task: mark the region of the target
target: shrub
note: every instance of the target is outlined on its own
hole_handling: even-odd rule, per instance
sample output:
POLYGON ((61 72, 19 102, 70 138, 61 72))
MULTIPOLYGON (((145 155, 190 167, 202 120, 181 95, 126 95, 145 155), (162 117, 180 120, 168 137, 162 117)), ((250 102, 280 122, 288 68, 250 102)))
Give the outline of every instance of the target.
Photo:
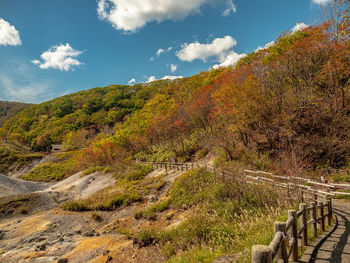
POLYGON ((97 213, 92 213, 91 215, 92 219, 93 219, 98 222, 101 222, 103 220, 101 216, 97 213))

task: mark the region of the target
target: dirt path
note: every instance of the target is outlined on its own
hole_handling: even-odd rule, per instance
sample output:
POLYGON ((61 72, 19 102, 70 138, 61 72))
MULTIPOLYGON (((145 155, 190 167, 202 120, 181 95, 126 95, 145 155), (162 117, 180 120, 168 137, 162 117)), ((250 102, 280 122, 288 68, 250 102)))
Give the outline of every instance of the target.
POLYGON ((335 263, 345 263, 350 262, 350 202, 335 200, 333 208, 337 221, 336 227, 330 229, 330 231, 326 232, 323 238, 321 238, 317 244, 309 246, 305 252, 301 262, 320 263, 324 263, 328 262, 335 263))

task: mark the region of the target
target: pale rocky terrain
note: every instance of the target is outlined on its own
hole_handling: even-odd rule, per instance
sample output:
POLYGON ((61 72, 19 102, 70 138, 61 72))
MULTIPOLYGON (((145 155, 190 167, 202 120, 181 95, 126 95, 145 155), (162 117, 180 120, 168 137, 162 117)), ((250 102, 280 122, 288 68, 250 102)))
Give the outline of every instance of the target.
MULTIPOLYGON (((22 194, 28 199, 25 213, 9 213, 0 218, 0 262, 107 262, 160 262, 164 259, 157 246, 143 246, 143 244, 136 244, 132 237, 125 234, 121 229, 125 229, 132 234, 156 224, 165 228, 174 226, 187 217, 186 213, 176 213, 170 209, 162 212, 156 222, 143 219, 136 220, 134 216, 135 212, 145 208, 167 195, 172 182, 184 172, 178 171, 171 171, 164 177, 164 169, 157 169, 149 174, 145 178, 161 178, 166 181, 165 186, 158 192, 149 196, 145 196, 143 202, 133 204, 128 207, 109 212, 98 212, 102 219, 98 221, 92 218, 92 212, 72 212, 64 211, 58 207, 62 202, 86 197, 114 183, 115 179, 109 174, 98 172, 88 175, 78 173, 60 182, 53 184, 28 182, 0 175, 0 189, 4 189, 1 195, 22 194)), ((11 195, 4 198, 15 198, 11 195)))

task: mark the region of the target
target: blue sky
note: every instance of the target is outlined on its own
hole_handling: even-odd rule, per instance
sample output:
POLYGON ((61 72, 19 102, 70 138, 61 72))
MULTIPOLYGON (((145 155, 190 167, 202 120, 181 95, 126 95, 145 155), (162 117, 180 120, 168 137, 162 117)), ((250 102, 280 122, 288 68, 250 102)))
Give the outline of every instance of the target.
POLYGON ((76 91, 115 84, 137 83, 157 79, 192 75, 213 67, 234 64, 239 58, 276 39, 283 31, 290 30, 298 23, 305 23, 298 26, 311 25, 322 21, 320 6, 328 0, 101 0, 0 0, 0 100, 19 101, 37 103, 76 91))

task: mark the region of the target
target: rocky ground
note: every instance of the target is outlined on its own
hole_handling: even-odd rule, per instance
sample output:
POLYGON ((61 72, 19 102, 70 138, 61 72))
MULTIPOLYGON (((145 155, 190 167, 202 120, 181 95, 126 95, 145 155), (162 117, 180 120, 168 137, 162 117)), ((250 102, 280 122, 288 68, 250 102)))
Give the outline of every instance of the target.
MULTIPOLYGON (((54 185, 39 184, 39 191, 34 188, 29 188, 36 191, 25 191, 26 195, 5 197, 6 205, 15 212, 9 213, 0 213, 0 262, 142 262, 162 262, 164 258, 156 246, 144 246, 135 242, 132 236, 142 229, 150 227, 156 224, 165 228, 176 225, 185 218, 186 214, 177 214, 173 211, 169 210, 159 214, 157 221, 134 218, 136 211, 146 208, 158 200, 166 196, 172 182, 184 172, 174 170, 164 177, 164 170, 159 169, 150 173, 147 177, 160 177, 167 182, 164 187, 157 193, 144 197, 144 201, 112 212, 97 212, 101 218, 97 220, 92 216, 93 212, 70 212, 61 210, 59 206, 63 201, 84 198, 114 183, 113 176, 99 172, 84 176, 80 172, 54 185), (17 208, 25 207, 25 212, 17 208), (26 200, 21 203, 21 199, 26 200)), ((18 181, 22 184, 26 185, 28 182, 18 181)))

